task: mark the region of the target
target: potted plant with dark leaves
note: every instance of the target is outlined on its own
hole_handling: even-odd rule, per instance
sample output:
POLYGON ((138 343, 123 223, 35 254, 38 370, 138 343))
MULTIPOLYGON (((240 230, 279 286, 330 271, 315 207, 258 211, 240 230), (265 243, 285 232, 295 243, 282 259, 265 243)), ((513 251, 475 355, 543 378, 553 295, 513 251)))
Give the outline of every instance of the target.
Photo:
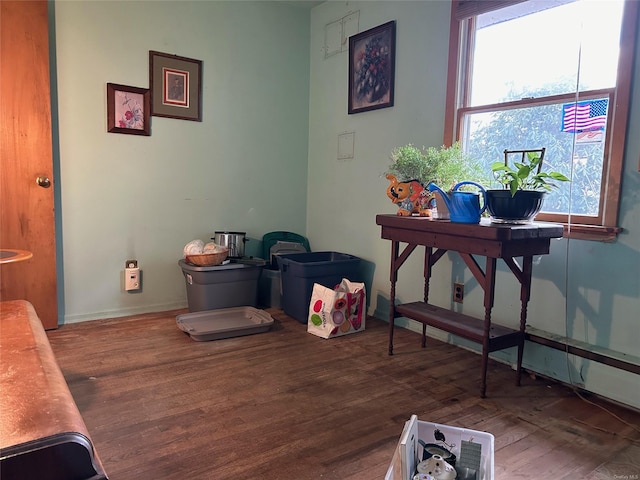
POLYGON ((530 223, 542 208, 544 194, 558 187, 557 182, 565 182, 571 180, 560 172, 550 171, 542 171, 542 165, 546 148, 531 150, 504 150, 505 157, 504 162, 494 162, 491 168, 498 183, 505 187, 502 189, 487 189, 486 193, 487 201, 487 211, 490 215, 494 223, 530 223), (514 155, 521 160, 509 163, 509 159, 514 155))

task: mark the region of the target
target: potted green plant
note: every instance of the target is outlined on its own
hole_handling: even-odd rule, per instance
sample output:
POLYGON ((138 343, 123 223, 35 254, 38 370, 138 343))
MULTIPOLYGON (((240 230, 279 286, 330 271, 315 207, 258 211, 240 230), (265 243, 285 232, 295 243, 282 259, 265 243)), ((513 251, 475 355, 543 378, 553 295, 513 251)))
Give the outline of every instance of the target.
MULTIPOLYGON (((391 162, 386 173, 386 177, 390 182, 387 192, 388 197, 399 206, 399 214, 404 215, 415 213, 422 215, 430 215, 431 205, 426 204, 431 200, 432 196, 428 191, 422 192, 432 182, 438 185, 444 190, 449 190, 458 182, 471 179, 482 180, 486 178, 479 164, 467 156, 460 147, 459 143, 454 143, 451 147, 425 147, 419 148, 411 144, 394 148, 391 153, 391 162)), ((438 218, 448 218, 443 202, 438 202, 436 197, 436 202, 438 209, 438 218)))
POLYGON ((425 147, 419 148, 411 144, 394 148, 391 153, 391 162, 386 173, 393 175, 401 182, 413 180, 418 180, 425 186, 432 182, 438 184, 442 189, 449 190, 456 182, 472 179, 481 179, 484 175, 479 164, 467 156, 460 147, 459 143, 454 143, 451 147, 425 147))
POLYGON ((505 150, 505 162, 493 162, 492 170, 498 183, 503 185, 504 189, 487 189, 487 210, 495 222, 504 223, 529 223, 541 209, 545 193, 558 187, 557 182, 565 182, 571 180, 563 174, 555 171, 545 172, 541 170, 545 152, 545 148, 534 150, 505 150), (521 154, 520 161, 514 161, 511 166, 508 161, 510 154, 521 154))

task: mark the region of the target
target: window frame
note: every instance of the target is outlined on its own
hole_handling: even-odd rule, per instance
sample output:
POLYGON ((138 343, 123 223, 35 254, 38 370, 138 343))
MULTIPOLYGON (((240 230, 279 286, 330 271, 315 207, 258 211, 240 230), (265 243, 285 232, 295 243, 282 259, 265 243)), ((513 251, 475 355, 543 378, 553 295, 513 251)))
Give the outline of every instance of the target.
MULTIPOLYGON (((610 102, 609 124, 606 131, 599 215, 595 217, 542 213, 537 216, 536 221, 549 221, 563 224, 565 237, 589 240, 614 241, 622 229, 618 224, 627 127, 631 97, 632 73, 635 57, 637 25, 640 2, 633 0, 624 0, 620 39, 620 51, 617 72, 616 86, 610 89, 575 92, 530 100, 522 100, 500 103, 500 107, 519 108, 536 104, 548 104, 557 101, 578 101, 594 97, 594 95, 609 96, 610 102)), ((475 16, 484 13, 531 0, 482 1, 478 0, 451 0, 451 15, 445 115, 444 144, 450 145, 459 140, 462 119, 465 113, 495 111, 496 104, 469 107, 468 93, 470 86, 469 72, 472 64, 475 16)))

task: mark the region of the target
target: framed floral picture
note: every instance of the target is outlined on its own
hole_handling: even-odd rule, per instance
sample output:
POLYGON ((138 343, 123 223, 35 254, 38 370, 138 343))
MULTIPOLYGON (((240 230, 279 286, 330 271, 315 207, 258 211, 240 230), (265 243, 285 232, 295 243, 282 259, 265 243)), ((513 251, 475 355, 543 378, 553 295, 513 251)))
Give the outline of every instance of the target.
POLYGON ((351 114, 394 106, 395 49, 396 21, 391 21, 382 25, 354 35, 349 38, 349 68, 348 113, 351 114))
POLYGON ((156 116, 196 121, 202 121, 201 113, 202 79, 202 61, 154 51, 149 52, 150 83, 152 106, 152 115, 156 116))
POLYGON ((107 83, 107 131, 111 133, 119 133, 150 136, 150 128, 150 93, 149 89, 128 86, 110 83, 107 83))

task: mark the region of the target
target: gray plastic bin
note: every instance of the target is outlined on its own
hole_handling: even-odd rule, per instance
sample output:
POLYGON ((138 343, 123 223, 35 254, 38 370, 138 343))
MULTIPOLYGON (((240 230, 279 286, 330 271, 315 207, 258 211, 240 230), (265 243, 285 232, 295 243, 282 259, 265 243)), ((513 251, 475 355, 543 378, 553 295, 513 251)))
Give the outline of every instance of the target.
POLYGON ((344 277, 352 281, 361 281, 358 277, 360 259, 352 255, 336 252, 313 252, 278 255, 277 259, 280 267, 282 284, 282 306, 285 313, 302 323, 307 323, 309 305, 311 298, 314 282, 330 288, 334 288, 344 277))
POLYGON ((176 316, 177 327, 186 333, 195 341, 206 341, 223 339, 266 332, 272 327, 274 320, 267 312, 248 306, 243 306, 190 313, 176 316))
POLYGON ((262 307, 281 308, 281 271, 268 268, 263 268, 258 285, 258 304, 262 307))
POLYGON ((180 259, 178 263, 182 269, 186 284, 188 307, 190 312, 210 310, 233 307, 248 306, 257 307, 258 280, 264 265, 238 263, 231 263, 224 265, 203 267, 191 265, 180 259))

